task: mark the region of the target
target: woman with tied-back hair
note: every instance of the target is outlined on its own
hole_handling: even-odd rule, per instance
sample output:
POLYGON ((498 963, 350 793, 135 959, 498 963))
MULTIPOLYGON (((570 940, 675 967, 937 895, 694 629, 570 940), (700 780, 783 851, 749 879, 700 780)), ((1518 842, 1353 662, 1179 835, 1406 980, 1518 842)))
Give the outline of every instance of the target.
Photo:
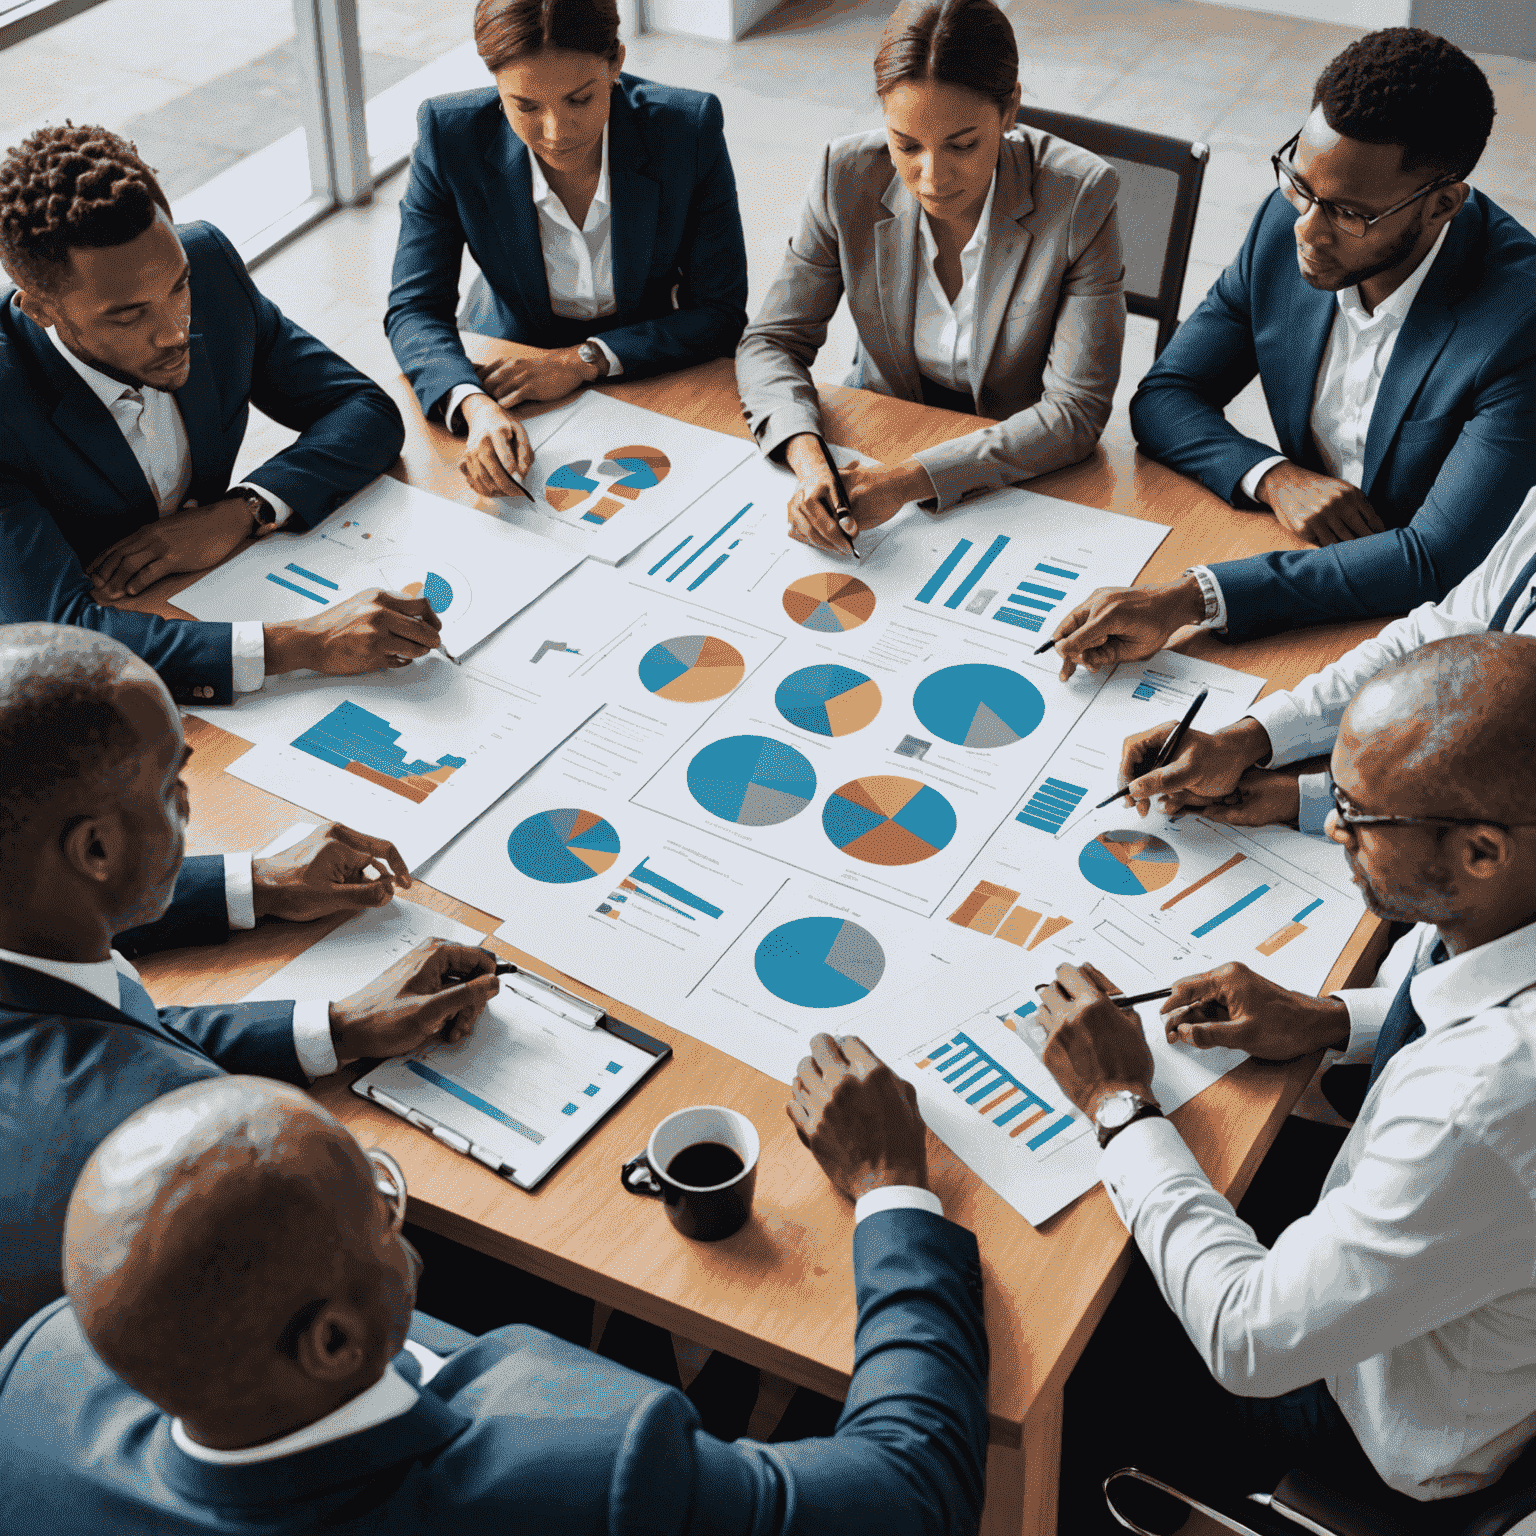
POLYGON ((642 377, 731 354, 746 322, 746 257, 720 102, 713 96, 625 75, 616 0, 478 0, 474 22, 475 47, 496 81, 494 87, 426 100, 422 106, 385 321, 386 332, 425 414, 468 436, 464 475, 480 495, 519 494, 510 474, 527 470, 533 458, 526 434, 510 410, 523 401, 556 399, 599 377, 642 377), (540 353, 475 367, 463 351, 459 328, 532 345, 540 353), (457 316, 462 253, 466 245, 481 271, 457 316))
POLYGON ((789 506, 790 536, 837 554, 848 550, 835 522, 831 479, 815 440, 822 420, 809 369, 844 292, 859 334, 850 386, 998 419, 999 423, 884 466, 843 471, 854 514, 842 522, 849 533, 885 522, 908 500, 945 513, 968 494, 1023 480, 1076 462, 1092 451, 1106 423, 1118 378, 1125 314, 1115 172, 1090 152, 1015 122, 1021 91, 1013 27, 992 0, 908 1, 891 17, 874 64, 885 129, 834 141, 824 151, 780 274, 736 352, 743 411, 763 453, 787 461, 799 480, 789 506))

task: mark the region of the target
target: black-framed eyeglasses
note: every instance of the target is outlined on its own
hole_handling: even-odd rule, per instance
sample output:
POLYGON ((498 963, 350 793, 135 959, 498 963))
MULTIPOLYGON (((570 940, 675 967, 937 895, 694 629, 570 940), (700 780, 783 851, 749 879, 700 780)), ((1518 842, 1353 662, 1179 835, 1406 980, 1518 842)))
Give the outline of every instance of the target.
POLYGON ((1357 811, 1339 786, 1335 782, 1332 792, 1336 816, 1341 827, 1350 830, 1363 826, 1377 828, 1440 825, 1492 826, 1507 831, 1516 826, 1536 825, 1528 822, 1506 823, 1483 817, 1424 816, 1420 817, 1370 814, 1357 811))
POLYGON ((397 1161, 382 1148, 365 1148, 365 1155, 374 1169, 376 1187, 390 1209, 392 1233, 399 1233, 404 1226, 407 1208, 407 1188, 405 1176, 397 1161))
POLYGON ((1285 198, 1299 213, 1306 214, 1315 203, 1333 227, 1355 238, 1363 238, 1371 227, 1443 186, 1452 184, 1460 178, 1455 175, 1442 175, 1378 215, 1367 216, 1316 197, 1297 179, 1294 171, 1285 158, 1291 154, 1299 141, 1300 131, 1270 158, 1279 188, 1285 198))

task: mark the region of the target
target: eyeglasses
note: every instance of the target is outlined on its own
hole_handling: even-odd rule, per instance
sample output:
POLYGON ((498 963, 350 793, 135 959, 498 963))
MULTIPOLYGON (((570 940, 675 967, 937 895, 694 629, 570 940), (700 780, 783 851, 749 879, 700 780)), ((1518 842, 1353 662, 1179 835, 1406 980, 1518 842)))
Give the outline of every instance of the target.
POLYGON ((1435 816, 1417 817, 1369 814, 1358 812, 1338 785, 1334 784, 1332 792, 1336 816, 1340 826, 1348 830, 1364 826, 1379 828, 1438 825, 1492 826, 1508 832, 1513 826, 1536 825, 1536 823, 1504 823, 1484 817, 1461 817, 1435 816))
POLYGON ((407 1205, 407 1187, 404 1173, 395 1159, 381 1148, 365 1148, 365 1155, 375 1171, 375 1186, 390 1208, 392 1233, 399 1233, 405 1224, 407 1205))
POLYGON ((1443 175, 1376 216, 1366 216, 1316 197, 1297 180, 1294 171, 1283 157, 1290 155, 1299 141, 1299 132, 1270 158, 1279 188, 1288 202, 1304 215, 1316 204, 1333 227, 1355 238, 1363 238, 1370 228, 1438 188, 1453 183, 1460 178, 1455 175, 1443 175))

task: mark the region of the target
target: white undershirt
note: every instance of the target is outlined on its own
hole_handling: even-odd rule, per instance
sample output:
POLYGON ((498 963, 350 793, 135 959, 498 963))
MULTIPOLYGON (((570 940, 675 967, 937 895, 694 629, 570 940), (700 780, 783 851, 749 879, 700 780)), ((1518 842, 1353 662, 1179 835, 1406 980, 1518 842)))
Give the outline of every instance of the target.
POLYGON ((960 254, 961 285, 952 304, 936 272, 938 248, 926 211, 919 209, 919 233, 923 248, 922 281, 918 290, 915 315, 914 346, 920 372, 932 381, 961 393, 971 393, 969 366, 973 342, 978 278, 986 247, 997 178, 995 170, 976 228, 960 254))
MULTIPOLYGON (((161 517, 183 508, 193 472, 190 444, 179 406, 172 392, 120 383, 79 358, 61 341, 53 327, 45 331, 57 351, 103 403, 133 453, 151 489, 161 517)), ((264 633, 260 622, 248 621, 232 625, 233 687, 236 692, 257 691, 265 681, 264 633)), ((230 490, 250 489, 272 506, 279 527, 292 516, 291 506, 266 488, 243 481, 230 490)))

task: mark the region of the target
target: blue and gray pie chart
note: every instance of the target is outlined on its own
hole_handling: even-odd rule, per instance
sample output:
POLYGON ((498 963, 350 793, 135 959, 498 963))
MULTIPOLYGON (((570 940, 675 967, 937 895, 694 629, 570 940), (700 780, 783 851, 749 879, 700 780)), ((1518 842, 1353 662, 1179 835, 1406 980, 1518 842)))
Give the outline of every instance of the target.
POLYGON ((800 752, 781 742, 758 735, 740 735, 719 740, 704 747, 691 761, 687 770, 688 789, 697 803, 714 816, 747 827, 772 826, 788 820, 805 809, 815 794, 817 782, 813 766, 800 752))
POLYGON ((913 710, 926 729, 950 743, 974 749, 990 749, 1009 745, 1031 734, 1042 722, 1046 708, 1042 694, 1027 678, 1003 666, 970 663, 944 668, 927 676, 916 688, 913 698, 913 710))
POLYGON ((780 925, 762 938, 754 955, 754 969, 761 984, 778 999, 801 1007, 821 1009, 844 1006, 862 1000, 881 981, 887 960, 876 938, 859 924, 832 916, 811 916, 780 925))

